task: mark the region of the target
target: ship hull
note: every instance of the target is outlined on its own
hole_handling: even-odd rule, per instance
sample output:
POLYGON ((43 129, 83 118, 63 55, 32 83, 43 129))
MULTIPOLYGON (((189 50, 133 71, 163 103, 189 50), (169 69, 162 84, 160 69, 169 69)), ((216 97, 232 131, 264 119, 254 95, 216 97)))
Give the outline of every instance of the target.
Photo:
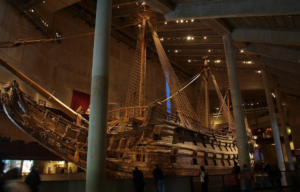
MULTIPOLYGON (((175 121, 170 121, 169 117, 165 117, 156 106, 151 106, 148 111, 144 121, 133 118, 126 124, 127 128, 122 130, 118 125, 107 133, 107 154, 106 156, 107 178, 114 178, 119 179, 132 178, 132 172, 135 167, 139 167, 147 178, 153 177, 152 171, 157 163, 166 176, 195 176, 199 175, 200 166, 203 165, 211 175, 218 175, 230 173, 235 160, 237 162, 237 149, 234 138, 230 135, 219 135, 214 133, 193 131, 181 126, 175 121)), ((39 105, 24 94, 19 88, 16 82, 6 89, 6 92, 2 96, 1 100, 5 112, 11 121, 23 131, 49 150, 68 161, 73 162, 83 169, 86 169, 88 141, 88 127, 83 126, 67 120, 45 108, 39 105)))

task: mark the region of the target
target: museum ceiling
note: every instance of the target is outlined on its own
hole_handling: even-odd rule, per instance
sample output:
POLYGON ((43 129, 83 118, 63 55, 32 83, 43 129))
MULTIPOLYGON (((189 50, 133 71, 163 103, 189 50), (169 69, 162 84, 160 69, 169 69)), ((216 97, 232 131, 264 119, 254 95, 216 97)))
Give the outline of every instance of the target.
MULTIPOLYGON (((226 70, 226 61, 222 39, 222 35, 230 33, 234 41, 235 51, 238 70, 259 72, 260 68, 266 66, 269 73, 272 74, 273 79, 282 91, 287 94, 300 95, 300 91, 298 86, 300 77, 300 68, 297 64, 300 60, 300 31, 300 13, 299 6, 287 6, 278 0, 274 0, 274 7, 279 9, 272 9, 267 5, 262 2, 257 1, 257 9, 251 9, 251 1, 247 0, 241 4, 236 5, 234 0, 227 0, 219 1, 209 0, 162 0, 158 1, 150 0, 144 0, 151 8, 157 12, 157 30, 163 46, 169 58, 177 73, 183 74, 187 76, 192 76, 194 71, 203 65, 203 56, 209 56, 209 64, 216 69, 226 70)), ((112 13, 112 35, 116 38, 125 43, 131 48, 135 48, 137 36, 138 26, 132 24, 129 14, 138 9, 142 2, 134 0, 113 0, 112 13)), ((84 0, 60 1, 60 3, 54 4, 50 1, 32 0, 29 5, 47 6, 48 10, 56 11, 62 9, 68 10, 76 19, 80 19, 90 27, 94 26, 96 10, 96 0, 84 0)), ((159 61, 156 51, 149 29, 146 35, 147 39, 147 58, 154 61, 159 61)), ((19 7, 19 9, 28 9, 28 6, 19 7)), ((14 4, 17 0, 7 0, 14 4)), ((31 19, 33 23, 41 22, 31 19)), ((288 0, 292 3, 298 1, 292 0, 288 0)), ((50 29, 45 32, 49 33, 50 29)))

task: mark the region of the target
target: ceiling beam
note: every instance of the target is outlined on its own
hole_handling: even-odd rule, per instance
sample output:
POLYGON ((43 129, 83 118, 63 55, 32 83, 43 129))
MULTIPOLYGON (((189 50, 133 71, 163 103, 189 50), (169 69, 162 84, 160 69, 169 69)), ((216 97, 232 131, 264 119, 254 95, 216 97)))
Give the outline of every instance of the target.
MULTIPOLYGON (((172 56, 197 56, 201 55, 216 56, 221 56, 225 54, 224 50, 212 49, 196 49, 194 50, 182 50, 179 52, 178 53, 178 49, 176 53, 175 51, 167 52, 167 55, 172 56)), ((237 54, 242 55, 242 53, 238 52, 240 51, 236 49, 234 52, 237 54)))
POLYGON ((114 8, 119 6, 120 7, 132 4, 138 3, 140 1, 134 0, 115 0, 117 1, 113 1, 112 7, 114 8))
POLYGON ((300 82, 300 75, 293 73, 285 71, 275 68, 267 66, 265 67, 267 68, 265 68, 268 72, 277 76, 278 76, 292 80, 300 82))
POLYGON ((201 38, 199 39, 189 40, 185 39, 185 40, 180 39, 180 40, 173 38, 171 40, 171 37, 168 41, 168 39, 163 39, 165 40, 161 41, 162 45, 189 45, 206 44, 219 44, 223 45, 223 41, 222 38, 213 38, 205 39, 201 38))
POLYGON ((260 56, 259 58, 254 61, 271 67, 274 68, 281 70, 286 71, 291 73, 300 74, 300 64, 295 63, 293 62, 285 61, 277 59, 267 57, 263 56, 260 56))
POLYGON ((181 50, 187 50, 204 49, 214 49, 223 50, 224 48, 224 46, 220 44, 198 44, 194 45, 175 45, 177 46, 171 45, 165 45, 163 46, 166 52, 168 51, 172 52, 170 51, 181 50))
POLYGON ((242 0, 244 1, 236 0, 224 0, 222 1, 209 1, 186 3, 178 4, 175 8, 173 12, 166 14, 165 16, 167 20, 186 19, 204 19, 217 18, 240 17, 263 16, 284 15, 295 14, 299 14, 300 10, 300 0, 242 0))
MULTIPOLYGON (((213 30, 219 34, 223 36, 223 35, 231 33, 232 30, 231 29, 222 19, 201 19, 201 21, 211 28, 213 30)), ((243 49, 244 48, 248 46, 245 43, 236 41, 233 41, 234 46, 239 49, 243 49)), ((258 56, 248 53, 245 54, 252 60, 256 59, 257 57, 258 56)))
MULTIPOLYGON (((188 59, 195 60, 202 60, 203 56, 206 56, 206 54, 202 55, 194 56, 173 56, 172 58, 176 59, 177 60, 190 60, 188 59)), ((208 59, 212 61, 217 60, 226 60, 226 59, 225 55, 220 55, 218 56, 209 56, 209 58, 208 59)), ((244 61, 248 61, 250 59, 245 55, 236 55, 236 60, 244 61)))
POLYGON ((223 35, 231 33, 231 29, 230 28, 222 19, 202 19, 201 21, 211 28, 212 29, 217 33, 221 35, 223 35))
POLYGON ((246 29, 234 29, 232 33, 232 39, 237 41, 248 42, 264 43, 271 44, 276 44, 295 45, 300 45, 300 31, 298 30, 274 30, 246 29))
MULTIPOLYGON (((250 44, 248 47, 243 49, 246 52, 252 53, 263 56, 275 58, 288 61, 299 63, 300 61, 300 51, 286 48, 269 45, 261 44, 250 44)), ((298 64, 299 65, 300 67, 300 64, 298 64)))
POLYGON ((295 81, 288 79, 276 76, 273 76, 276 83, 280 85, 296 89, 299 89, 300 91, 300 83, 299 81, 295 81))
POLYGON ((206 38, 215 37, 220 37, 220 35, 212 30, 206 30, 202 31, 187 31, 181 32, 183 31, 178 31, 172 32, 174 31, 166 32, 158 32, 158 36, 161 38, 187 38, 188 36, 195 37, 208 37, 206 38))
POLYGON ((278 89, 282 92, 289 94, 300 96, 300 90, 284 86, 278 86, 278 89))
POLYGON ((151 9, 155 10, 160 13, 165 14, 172 12, 174 10, 174 6, 173 5, 170 1, 166 0, 143 0, 145 3, 151 7, 151 9))
POLYGON ((167 24, 168 25, 163 24, 161 25, 157 25, 157 30, 158 32, 171 31, 184 31, 186 32, 186 35, 188 35, 188 31, 187 33, 186 30, 204 30, 202 29, 208 30, 210 29, 208 26, 201 22, 188 22, 190 23, 167 24))

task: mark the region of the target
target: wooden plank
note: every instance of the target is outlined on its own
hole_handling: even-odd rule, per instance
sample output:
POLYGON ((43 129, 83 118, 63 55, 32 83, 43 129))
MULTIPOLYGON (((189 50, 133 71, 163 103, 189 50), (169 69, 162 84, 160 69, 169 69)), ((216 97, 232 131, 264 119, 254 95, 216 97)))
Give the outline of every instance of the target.
POLYGON ((225 20, 229 22, 227 23, 229 23, 231 27, 236 28, 237 27, 241 27, 239 23, 238 23, 232 18, 228 18, 225 20))
POLYGON ((237 23, 240 23, 238 24, 242 27, 248 27, 248 25, 242 20, 244 19, 238 18, 234 18, 237 23))
POLYGON ((263 28, 263 27, 258 20, 257 17, 249 17, 249 18, 252 22, 257 28, 263 28))
POLYGON ((266 16, 263 18, 265 18, 269 25, 270 26, 272 27, 270 28, 279 28, 279 27, 273 16, 266 16))
POLYGON ((261 24, 263 28, 270 28, 270 26, 266 19, 264 18, 266 17, 257 17, 258 20, 261 24))
POLYGON ((286 15, 284 16, 282 16, 287 27, 287 28, 291 29, 295 29, 296 28, 293 20, 293 16, 290 17, 286 15))
POLYGON ((247 24, 247 26, 252 28, 255 27, 255 26, 249 18, 250 17, 244 17, 240 18, 247 24))
POLYGON ((286 29, 287 27, 282 16, 274 16, 274 18, 279 27, 279 28, 283 28, 286 29))
POLYGON ((294 22, 297 29, 300 29, 300 17, 298 16, 294 17, 292 17, 294 22))

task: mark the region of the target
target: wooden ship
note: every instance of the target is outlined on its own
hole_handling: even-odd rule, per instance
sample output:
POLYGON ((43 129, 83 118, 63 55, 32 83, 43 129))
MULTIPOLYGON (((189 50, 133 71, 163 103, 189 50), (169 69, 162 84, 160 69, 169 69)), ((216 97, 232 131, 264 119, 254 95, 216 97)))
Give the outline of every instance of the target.
MULTIPOLYGON (((133 169, 137 166, 143 172, 145 177, 153 177, 152 171, 157 163, 166 176, 197 176, 201 165, 205 166, 208 172, 212 175, 225 174, 231 172, 234 161, 238 161, 238 155, 235 132, 235 128, 232 116, 224 101, 215 79, 205 59, 205 65, 201 72, 184 85, 180 84, 163 48, 154 26, 155 14, 144 6, 132 14, 135 23, 141 23, 140 31, 126 101, 126 107, 107 112, 107 151, 106 155, 107 177, 120 179, 131 178, 133 169), (145 72, 146 64, 145 31, 148 22, 165 76, 171 91, 172 96, 162 101, 157 101, 145 106, 145 72), (207 83, 209 75, 212 77, 219 99, 220 108, 228 124, 227 128, 216 130, 212 129, 209 120, 209 105, 207 83), (197 114, 193 109, 183 90, 199 77, 201 78, 201 91, 197 114), (166 107, 164 102, 171 98, 175 102, 176 113, 171 113, 166 107)), ((89 122, 20 72, 0 58, 0 65, 57 106, 73 120, 68 120, 39 105, 20 90, 17 80, 4 87, 1 97, 1 102, 5 112, 12 122, 46 148, 68 161, 73 162, 83 169, 86 169, 88 146, 88 130, 89 122)), ((249 150, 253 145, 251 134, 249 132, 249 150)))

